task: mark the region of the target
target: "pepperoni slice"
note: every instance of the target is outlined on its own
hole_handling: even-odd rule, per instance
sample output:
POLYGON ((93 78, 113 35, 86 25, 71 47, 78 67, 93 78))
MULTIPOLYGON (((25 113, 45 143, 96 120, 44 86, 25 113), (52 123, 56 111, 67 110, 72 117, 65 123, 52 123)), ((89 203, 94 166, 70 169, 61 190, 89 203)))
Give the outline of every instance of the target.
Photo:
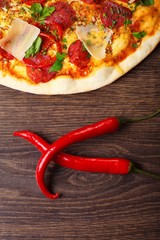
POLYGON ((101 0, 81 0, 84 2, 88 4, 100 4, 101 0))
POLYGON ((0 0, 0 7, 8 7, 10 3, 10 1, 8 0, 0 0))
POLYGON ((14 56, 13 56, 9 53, 0 47, 0 54, 2 57, 3 58, 9 60, 13 60, 14 58, 14 56))
POLYGON ((49 81, 56 76, 56 72, 49 72, 50 67, 39 68, 35 68, 33 67, 27 66, 26 71, 27 69, 27 74, 32 81, 36 83, 44 82, 48 82, 49 81))
POLYGON ((119 0, 122 2, 128 3, 130 1, 128 0, 119 0))
POLYGON ((40 52, 41 53, 37 53, 35 56, 27 58, 24 58, 23 61, 27 66, 35 67, 39 68, 51 66, 54 62, 56 59, 57 58, 52 58, 48 55, 45 55, 40 52))
POLYGON ((59 41, 56 42, 54 38, 50 35, 46 33, 42 32, 38 35, 42 38, 42 44, 40 52, 36 54, 33 56, 26 58, 23 59, 23 62, 28 66, 39 68, 48 67, 52 65, 56 60, 56 56, 51 56, 43 53, 46 53, 49 47, 53 44, 55 44, 56 50, 56 51, 61 53, 62 51, 62 47, 59 41))
POLYGON ((47 17, 45 22, 50 26, 52 26, 53 22, 57 23, 58 24, 62 27, 63 30, 65 30, 70 27, 71 27, 74 22, 76 18, 76 12, 74 10, 68 3, 59 1, 52 5, 55 7, 55 11, 50 15, 52 16, 47 17))
POLYGON ((42 4, 46 2, 46 0, 21 0, 21 2, 27 4, 27 5, 31 5, 35 3, 39 3, 42 4))
POLYGON ((106 1, 102 6, 101 16, 101 20, 105 27, 112 28, 120 27, 124 25, 125 21, 126 20, 130 20, 132 16, 132 14, 131 10, 116 3, 111 1, 106 1))
POLYGON ((87 65, 90 61, 90 56, 86 49, 84 49, 82 42, 80 40, 76 40, 75 42, 71 44, 68 50, 69 61, 74 64, 80 68, 83 68, 87 66, 87 65))

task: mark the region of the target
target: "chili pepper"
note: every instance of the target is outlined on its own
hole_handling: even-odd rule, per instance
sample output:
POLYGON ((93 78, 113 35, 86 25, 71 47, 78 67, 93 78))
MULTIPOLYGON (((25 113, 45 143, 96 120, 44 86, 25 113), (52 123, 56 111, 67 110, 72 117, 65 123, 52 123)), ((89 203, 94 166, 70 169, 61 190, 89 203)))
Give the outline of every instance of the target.
MULTIPOLYGON (((59 152, 60 152, 66 147, 72 144, 92 137, 99 136, 106 133, 111 133, 116 131, 120 128, 121 124, 123 124, 135 122, 140 121, 151 118, 155 116, 160 113, 160 110, 152 114, 142 118, 134 119, 119 119, 115 117, 111 117, 103 120, 99 122, 89 125, 73 131, 63 136, 49 146, 39 137, 40 143, 36 142, 36 138, 35 136, 29 139, 32 143, 34 142, 38 149, 42 152, 42 156, 39 160, 36 170, 36 179, 39 186, 44 195, 52 199, 59 197, 59 193, 53 194, 49 192, 45 185, 44 180, 44 176, 47 166, 51 160, 52 160, 56 161, 55 157, 56 157, 59 152)), ((130 170, 132 165, 130 161, 128 160, 123 159, 127 163, 128 169, 127 167, 127 174, 130 170)), ((23 137, 27 138, 27 132, 24 134, 23 132, 23 137)), ((141 171, 142 174, 143 170, 139 170, 135 168, 134 168, 136 172, 141 171)), ((14 135, 18 136, 18 132, 15 132, 14 135)), ((120 162, 119 160, 119 164, 123 163, 122 158, 120 162)), ((73 159, 72 157, 72 166, 73 164, 73 159)), ((95 159, 93 160, 92 163, 96 160, 95 159)), ((71 167, 71 164, 68 165, 71 167)), ((95 163, 97 164, 97 160, 95 163)), ((63 156, 64 158, 64 155, 60 155, 63 156)), ((117 159, 113 159, 116 160, 117 162, 117 159)), ((85 160, 86 162, 86 157, 85 160)))
MULTIPOLYGON (((142 173, 146 175, 154 177, 159 179, 160 177, 160 176, 142 170, 135 167, 133 163, 129 160, 128 159, 116 158, 92 158, 76 156, 69 154, 61 152, 57 156, 54 160, 55 163, 61 166, 81 171, 93 172, 98 173, 122 174, 127 174, 131 172, 134 173, 142 173)), ((14 136, 18 136, 22 137, 26 139, 34 145, 39 151, 43 153, 43 152, 47 151, 50 145, 46 141, 36 134, 29 131, 16 131, 18 132, 14 132, 14 136)))

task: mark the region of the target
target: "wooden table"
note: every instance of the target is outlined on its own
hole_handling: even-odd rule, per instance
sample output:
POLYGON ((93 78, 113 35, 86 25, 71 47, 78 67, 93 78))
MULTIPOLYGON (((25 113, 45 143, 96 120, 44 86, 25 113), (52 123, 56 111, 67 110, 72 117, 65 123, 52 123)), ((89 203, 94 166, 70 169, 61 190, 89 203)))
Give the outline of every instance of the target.
MULTIPOLYGON (((54 201, 46 199, 41 193, 35 181, 35 170, 37 162, 41 154, 28 142, 23 139, 13 137, 13 131, 27 129, 39 134, 51 143, 64 134, 72 130, 107 117, 113 115, 119 116, 134 117, 147 114, 160 108, 160 70, 159 65, 160 57, 160 47, 157 47, 154 52, 135 68, 113 84, 92 92, 74 95, 60 96, 40 96, 21 92, 0 86, 0 162, 1 166, 0 171, 0 239, 4 240, 59 239, 75 240, 79 239, 130 240, 158 240, 160 236, 160 181, 152 178, 134 174, 130 174, 125 176, 93 173, 82 172, 57 166, 49 165, 47 172, 47 186, 54 192, 58 191, 62 193, 61 197, 54 201)), ((160 173, 160 117, 126 126, 115 134, 106 135, 69 146, 65 151, 76 155, 106 157, 121 157, 130 159, 144 169, 149 170, 155 173, 160 173)))

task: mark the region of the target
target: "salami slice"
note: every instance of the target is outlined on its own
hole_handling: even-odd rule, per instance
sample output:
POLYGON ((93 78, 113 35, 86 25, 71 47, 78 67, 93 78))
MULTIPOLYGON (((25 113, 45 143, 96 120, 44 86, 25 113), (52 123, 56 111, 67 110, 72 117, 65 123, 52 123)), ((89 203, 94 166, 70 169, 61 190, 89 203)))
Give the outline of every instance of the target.
POLYGON ((130 20, 132 16, 132 14, 131 10, 125 7, 120 5, 117 3, 111 1, 107 1, 103 3, 102 7, 101 16, 101 20, 105 27, 112 28, 120 27, 124 25, 126 20, 130 20))
POLYGON ((38 84, 38 83, 42 82, 44 82, 42 83, 47 82, 56 76, 56 72, 51 72, 49 71, 50 67, 37 68, 33 67, 27 66, 26 71, 27 69, 27 74, 32 81, 38 84))
POLYGON ((3 49, 0 47, 0 56, 5 59, 8 60, 13 60, 14 58, 11 54, 7 52, 3 49))
POLYGON ((31 5, 35 3, 39 3, 42 4, 46 2, 46 0, 21 0, 21 2, 26 4, 31 5))
POLYGON ((81 0, 84 2, 88 4, 100 4, 101 2, 101 0, 81 0))
POLYGON ((49 55, 45 55, 41 53, 37 53, 35 56, 27 58, 24 58, 23 60, 26 65, 33 67, 42 68, 42 67, 46 67, 50 66, 54 63, 55 59, 51 58, 49 55))
POLYGON ((75 42, 71 44, 68 50, 69 61, 74 64, 80 68, 83 68, 87 66, 87 65, 90 61, 90 55, 86 49, 84 47, 81 41, 80 40, 76 40, 75 42))
POLYGON ((56 2, 53 6, 55 7, 55 11, 50 15, 52 16, 47 17, 46 22, 48 25, 52 27, 52 25, 54 22, 58 24, 62 27, 63 30, 65 30, 70 27, 71 27, 74 22, 76 18, 76 13, 73 9, 68 3, 59 1, 60 2, 56 2))
POLYGON ((9 6, 9 2, 11 1, 8 0, 0 0, 0 7, 5 7, 9 6))

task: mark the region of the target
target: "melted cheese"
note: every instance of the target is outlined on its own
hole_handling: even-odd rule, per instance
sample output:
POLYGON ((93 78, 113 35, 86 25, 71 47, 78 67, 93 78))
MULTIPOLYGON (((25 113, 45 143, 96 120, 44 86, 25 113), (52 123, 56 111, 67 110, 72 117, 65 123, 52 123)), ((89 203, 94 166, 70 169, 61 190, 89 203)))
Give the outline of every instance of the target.
POLYGON ((102 28, 100 29, 95 25, 91 24, 84 27, 85 26, 77 26, 76 28, 76 32, 78 37, 83 43, 85 47, 92 56, 93 57, 98 60, 105 58, 106 51, 106 47, 112 35, 112 30, 105 28, 106 29, 102 28))
POLYGON ((28 50, 39 34, 40 33, 40 29, 22 20, 18 19, 14 19, 12 22, 12 24, 10 29, 6 37, 2 38, 0 41, 0 46, 9 53, 19 60, 21 60, 24 58, 25 54, 26 51, 28 50))

